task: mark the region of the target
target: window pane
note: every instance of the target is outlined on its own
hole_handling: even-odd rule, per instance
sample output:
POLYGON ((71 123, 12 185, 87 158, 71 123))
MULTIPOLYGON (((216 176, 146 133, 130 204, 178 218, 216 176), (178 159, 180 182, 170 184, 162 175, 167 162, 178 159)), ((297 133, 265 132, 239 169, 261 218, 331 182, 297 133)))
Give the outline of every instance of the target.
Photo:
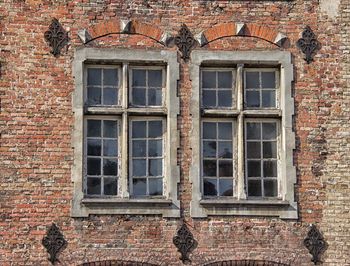
POLYGON ((216 176, 217 168, 216 160, 204 160, 203 163, 203 176, 216 176))
POLYGON ((204 179, 204 195, 207 196, 217 196, 217 179, 204 179))
POLYGON ((276 88, 275 72, 261 72, 262 82, 262 88, 276 88))
POLYGON ((103 122, 104 126, 103 131, 103 136, 109 138, 117 138, 118 134, 117 129, 117 121, 109 120, 104 120, 103 122))
POLYGON ((114 156, 114 157, 118 156, 118 145, 116 140, 104 140, 103 143, 103 155, 106 156, 114 156))
POLYGON ((216 142, 214 141, 203 141, 203 156, 206 157, 214 157, 215 159, 216 155, 216 142))
POLYGON ((261 185, 261 181, 259 180, 249 180, 248 183, 248 196, 260 196, 258 197, 262 196, 261 185))
POLYGON ((148 105, 155 106, 161 106, 162 104, 162 90, 160 89, 148 89, 148 105))
POLYGON ((205 107, 216 107, 216 91, 214 90, 203 90, 202 93, 202 105, 205 107))
POLYGON ((232 105, 232 92, 230 91, 225 90, 222 90, 218 91, 218 107, 231 107, 232 105))
POLYGON ((158 195, 162 195, 163 193, 163 182, 161 178, 150 178, 149 181, 149 195, 153 196, 158 195))
POLYGON ((87 194, 92 195, 96 194, 99 195, 101 194, 101 179, 99 178, 94 178, 88 177, 87 180, 87 194))
POLYGON ((226 123, 220 122, 219 124, 218 122, 219 139, 224 140, 232 140, 232 123, 226 123))
POLYGON ((134 140, 132 143, 132 156, 135 157, 146 157, 146 140, 134 140))
POLYGON ((104 78, 104 85, 117 86, 118 86, 118 70, 116 69, 105 69, 103 70, 104 78))
POLYGON ((87 155, 97 156, 101 156, 101 140, 99 139, 88 139, 87 142, 87 155))
POLYGON ((263 164, 263 169, 264 177, 277 177, 277 162, 275 161, 264 161, 263 164))
POLYGON ((233 196, 233 180, 231 179, 219 179, 219 186, 220 196, 233 196))
POLYGON ((260 107, 260 96, 259 91, 246 91, 246 106, 249 107, 260 107))
POLYGON ((101 159, 99 158, 88 158, 87 161, 87 175, 100 175, 101 173, 101 159))
POLYGON ((101 104, 101 88, 92 87, 88 87, 88 105, 97 105, 101 104))
POLYGON ((105 87, 103 93, 103 104, 106 105, 116 105, 117 103, 117 88, 111 88, 105 87))
POLYGON ((232 177, 233 175, 233 165, 231 160, 224 160, 226 161, 220 160, 219 163, 219 177, 232 177))
POLYGON ((232 72, 230 71, 222 71, 218 72, 218 88, 232 88, 232 72))
POLYGON ((263 90, 262 93, 262 107, 276 107, 276 100, 275 91, 273 90, 263 90))
POLYGON ((133 166, 133 176, 146 176, 146 160, 144 159, 134 159, 132 160, 133 166))
POLYGON ((259 72, 246 72, 246 88, 260 88, 259 83, 259 72))
POLYGON ((101 121, 99 120, 87 120, 87 137, 101 137, 101 121))
POLYGON ((95 68, 88 68, 88 85, 96 85, 101 86, 101 69, 95 68))
POLYGON ((232 143, 231 141, 227 141, 223 142, 221 141, 219 142, 218 143, 218 157, 221 158, 232 158, 232 143))
POLYGON ((144 70, 134 69, 132 72, 132 86, 140 86, 145 87, 146 85, 146 71, 144 70))
POLYGON ((135 105, 140 105, 145 106, 146 104, 146 90, 143 88, 133 88, 132 91, 132 103, 135 105))
POLYGON ((266 197, 276 197, 277 195, 277 181, 275 180, 264 180, 264 192, 266 197))
POLYGON ((247 158, 261 158, 261 147, 260 142, 247 142, 247 158))
POLYGON ((204 122, 203 125, 203 138, 206 139, 216 139, 216 123, 206 122, 204 122))
POLYGON ((133 179, 133 195, 136 196, 141 196, 146 195, 146 179, 133 179))
POLYGON ((162 140, 149 140, 148 145, 149 143, 148 152, 149 152, 148 156, 153 157, 163 156, 162 155, 162 140))
POLYGON ((113 178, 104 178, 104 194, 107 195, 117 195, 118 193, 118 186, 117 179, 113 178))
POLYGON ((162 127, 162 121, 158 121, 160 120, 156 121, 149 121, 149 126, 148 137, 154 138, 158 137, 162 137, 163 130, 162 127))
POLYGON ((262 123, 262 127, 263 137, 264 140, 275 140, 277 136, 277 134, 276 123, 262 123))
POLYGON ((103 174, 106 175, 113 176, 117 176, 118 172, 118 166, 117 159, 104 159, 103 162, 103 174))
POLYGON ((250 177, 261 177, 261 161, 248 161, 247 164, 247 176, 250 177))
POLYGON ((149 162, 149 176, 162 176, 162 159, 150 159, 149 162))
POLYGON ((151 87, 162 87, 162 70, 148 70, 148 86, 151 87))
POLYGON ((277 148, 276 141, 271 141, 273 142, 263 142, 263 158, 277 158, 277 148))
POLYGON ((212 71, 202 71, 202 88, 216 88, 216 72, 212 71))
POLYGON ((135 138, 145 138, 146 136, 146 121, 133 121, 132 124, 132 137, 135 138))
POLYGON ((250 140, 250 139, 259 140, 261 139, 260 128, 260 123, 247 123, 246 126, 246 131, 247 139, 250 140))

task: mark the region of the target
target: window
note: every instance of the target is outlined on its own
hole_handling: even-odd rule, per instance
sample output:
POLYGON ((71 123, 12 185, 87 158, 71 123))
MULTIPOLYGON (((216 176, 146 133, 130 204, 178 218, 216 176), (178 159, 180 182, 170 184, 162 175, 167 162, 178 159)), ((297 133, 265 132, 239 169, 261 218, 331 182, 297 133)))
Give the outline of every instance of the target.
POLYGON ((193 161, 190 173, 193 186, 193 192, 191 204, 191 216, 196 217, 204 217, 208 215, 251 215, 274 216, 293 219, 297 218, 297 211, 294 195, 295 171, 292 157, 295 139, 292 130, 293 100, 291 96, 292 67, 290 61, 290 54, 285 52, 213 52, 193 51, 192 56, 192 68, 191 75, 193 91, 192 106, 193 129, 192 140, 193 161))
POLYGON ((72 211, 72 217, 82 217, 92 214, 160 214, 166 217, 179 217, 179 203, 177 199, 177 182, 179 182, 179 174, 176 158, 178 144, 176 120, 179 108, 176 87, 178 76, 178 67, 176 52, 164 51, 159 52, 122 50, 103 50, 87 48, 77 51, 74 66, 76 85, 74 100, 75 118, 74 141, 73 145, 75 150, 73 177, 75 187, 72 211))

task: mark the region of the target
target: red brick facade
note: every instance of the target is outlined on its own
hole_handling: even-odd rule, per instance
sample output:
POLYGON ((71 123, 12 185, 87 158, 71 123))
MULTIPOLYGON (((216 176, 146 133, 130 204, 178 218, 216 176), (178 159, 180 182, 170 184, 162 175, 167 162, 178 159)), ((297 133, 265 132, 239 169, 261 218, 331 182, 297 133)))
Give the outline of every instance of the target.
POLYGON ((180 63, 179 95, 180 99, 180 113, 177 126, 180 131, 180 148, 178 152, 180 172, 179 199, 181 203, 181 212, 199 245, 190 253, 191 265, 312 265, 311 256, 303 243, 310 224, 317 224, 329 246, 322 257, 323 265, 350 265, 350 179, 349 174, 350 144, 349 33, 350 13, 348 0, 335 1, 331 6, 320 0, 262 1, 147 0, 72 1, 34 0, 2 0, 0 4, 0 95, 1 99, 0 120, 1 135, 0 158, 0 265, 49 265, 48 255, 41 242, 52 221, 58 225, 68 244, 58 257, 61 265, 182 265, 173 238, 181 223, 179 218, 164 218, 154 215, 91 215, 87 218, 72 218, 70 213, 73 190, 71 168, 73 163, 72 136, 74 117, 72 106, 74 83, 72 64, 76 48, 85 46, 77 35, 79 30, 86 29, 94 40, 86 44, 87 47, 155 50, 166 49, 177 51, 176 46, 166 47, 162 44, 162 37, 165 32, 175 36, 184 23, 194 35, 202 32, 209 43, 195 48, 201 50, 245 51, 291 51, 294 68, 293 94, 295 102, 294 131, 296 135, 294 161, 297 171, 296 198, 299 210, 299 220, 285 220, 263 217, 214 216, 193 220, 190 215, 191 187, 189 172, 191 161, 190 135, 192 123, 190 111, 191 87, 189 64, 177 56, 180 63), (53 57, 44 36, 53 18, 57 18, 69 34, 70 41, 58 57, 53 57), (305 63, 303 54, 295 44, 307 24, 312 28, 322 46, 311 64, 305 63), (119 25, 120 20, 131 20, 130 33, 125 35, 119 25), (279 32, 287 37, 283 45, 274 43, 279 32), (238 34, 235 30, 238 23, 245 23, 245 31, 238 34))

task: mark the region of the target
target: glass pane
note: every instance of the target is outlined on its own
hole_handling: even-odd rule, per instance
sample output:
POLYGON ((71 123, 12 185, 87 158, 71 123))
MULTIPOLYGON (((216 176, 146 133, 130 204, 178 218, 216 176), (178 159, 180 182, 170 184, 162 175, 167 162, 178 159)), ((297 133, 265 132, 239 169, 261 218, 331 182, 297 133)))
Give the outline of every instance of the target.
POLYGON ((88 177, 87 180, 87 194, 92 195, 100 195, 101 193, 101 179, 99 178, 94 178, 88 177))
POLYGON ((204 195, 207 196, 217 196, 217 179, 204 179, 204 195))
POLYGON ((247 142, 247 158, 261 158, 261 147, 260 142, 247 142))
POLYGON ((92 87, 88 87, 88 104, 91 105, 97 105, 101 104, 101 88, 92 87))
POLYGON ((232 88, 232 72, 230 71, 222 71, 218 72, 218 88, 232 88))
POLYGON ((117 159, 104 159, 103 162, 103 174, 106 175, 113 176, 117 176, 118 172, 118 164, 117 159))
POLYGON ((259 140, 261 139, 260 128, 260 123, 247 123, 246 126, 246 131, 247 139, 250 140, 259 140))
POLYGON ((248 183, 248 196, 260 196, 258 197, 262 196, 261 185, 261 181, 259 180, 249 180, 248 183))
POLYGON ((104 126, 103 131, 103 136, 107 138, 117 138, 118 134, 117 130, 117 126, 118 122, 117 121, 109 120, 104 120, 103 122, 104 126))
POLYGON ((86 85, 96 85, 101 86, 101 69, 95 68, 88 68, 88 84, 86 85))
POLYGON ((101 175, 101 159, 99 158, 87 158, 87 175, 101 175))
POLYGON ((205 107, 216 107, 216 91, 214 90, 203 90, 202 93, 202 106, 205 107))
POLYGON ((134 159, 132 160, 133 168, 133 176, 146 176, 146 160, 144 159, 134 159))
POLYGON ((219 139, 224 140, 232 140, 232 123, 226 123, 220 122, 219 124, 218 122, 219 139))
POLYGON ((246 106, 249 107, 260 107, 260 98, 259 91, 246 91, 246 106))
POLYGON ((273 142, 263 142, 263 158, 277 158, 277 145, 276 141, 271 141, 273 142))
POLYGON ((214 141, 203 141, 203 156, 206 157, 214 157, 215 159, 216 155, 216 142, 214 141))
POLYGON ((231 107, 232 105, 232 92, 230 91, 225 90, 222 90, 218 91, 218 107, 231 107))
POLYGON ((217 165, 216 160, 203 160, 203 176, 216 176, 217 165))
POLYGON ((262 88, 276 88, 275 72, 261 72, 262 82, 262 88))
POLYGON ((104 194, 107 195, 117 195, 118 193, 118 184, 117 179, 113 178, 104 178, 104 194))
POLYGON ((148 89, 148 105, 155 106, 161 106, 162 104, 162 90, 160 89, 148 89))
POLYGON ((162 164, 163 160, 161 159, 150 159, 149 162, 149 176, 162 176, 162 164))
POLYGON ((248 161, 247 164, 247 176, 250 177, 261 177, 261 161, 248 161))
POLYGON ((148 86, 151 87, 162 87, 162 70, 148 70, 148 86))
POLYGON ((87 142, 87 155, 100 156, 101 156, 101 140, 99 139, 88 139, 87 142))
POLYGON ((275 140, 277 136, 276 123, 262 123, 262 127, 263 139, 266 140, 275 140))
POLYGON ((154 196, 158 195, 162 195, 163 193, 163 183, 161 178, 151 178, 147 181, 149 181, 149 195, 154 196))
POLYGON ((162 156, 162 140, 149 140, 149 144, 148 149, 149 154, 147 154, 151 157, 155 157, 162 156))
POLYGON ((231 179, 219 179, 219 186, 220 196, 233 196, 233 180, 231 179))
POLYGON ((116 105, 117 103, 117 88, 111 88, 105 87, 103 93, 103 104, 106 105, 116 105))
POLYGON ((202 88, 216 88, 216 72, 210 71, 202 71, 202 88))
POLYGON ((101 137, 101 121, 99 120, 88 120, 87 123, 87 137, 101 137))
POLYGON ((216 123, 208 122, 204 122, 203 125, 203 139, 216 139, 216 123))
POLYGON ((103 143, 103 155, 106 156, 114 156, 114 157, 118 156, 118 145, 116 140, 104 140, 103 143))
POLYGON ((277 161, 264 161, 263 163, 263 167, 264 177, 277 177, 277 161))
POLYGON ((133 121, 132 124, 132 137, 135 138, 145 138, 146 136, 146 121, 133 121))
POLYGON ((118 86, 118 70, 116 69, 104 69, 104 85, 117 86, 118 86))
POLYGON ((233 164, 231 160, 220 160, 219 163, 219 177, 232 177, 233 175, 233 164))
POLYGON ((231 141, 227 141, 223 142, 221 140, 218 144, 218 157, 221 158, 232 158, 232 143, 231 141))
POLYGON ((148 137, 153 138, 162 137, 163 130, 162 127, 162 121, 160 120, 156 121, 149 121, 149 126, 148 137))
POLYGON ((146 90, 143 88, 133 88, 132 91, 132 103, 135 105, 140 105, 145 106, 146 104, 146 90))
POLYGON ((136 196, 141 196, 146 195, 146 179, 133 179, 133 195, 136 196))
POLYGON ((259 81, 259 72, 246 72, 246 88, 260 88, 259 81))
POLYGON ((146 71, 144 70, 138 69, 140 70, 134 69, 132 72, 132 87, 139 86, 145 87, 146 85, 146 71))
POLYGON ((276 197, 277 195, 277 181, 275 180, 264 180, 264 192, 266 197, 276 197))
POLYGON ((146 140, 134 140, 132 143, 132 156, 135 157, 146 157, 146 140))
POLYGON ((263 91, 262 92, 262 107, 276 107, 276 100, 275 91, 273 90, 265 90, 263 91))

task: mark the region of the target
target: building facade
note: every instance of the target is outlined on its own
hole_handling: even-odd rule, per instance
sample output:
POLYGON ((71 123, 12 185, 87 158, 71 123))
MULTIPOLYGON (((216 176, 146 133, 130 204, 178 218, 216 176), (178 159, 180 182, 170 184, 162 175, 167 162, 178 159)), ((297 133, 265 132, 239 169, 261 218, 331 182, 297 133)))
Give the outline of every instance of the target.
POLYGON ((0 236, 0 265, 315 265, 350 265, 350 183, 349 170, 350 134, 349 41, 350 13, 348 0, 239 1, 169 0, 82 1, 4 0, 0 2, 0 95, 1 99, 0 236))

